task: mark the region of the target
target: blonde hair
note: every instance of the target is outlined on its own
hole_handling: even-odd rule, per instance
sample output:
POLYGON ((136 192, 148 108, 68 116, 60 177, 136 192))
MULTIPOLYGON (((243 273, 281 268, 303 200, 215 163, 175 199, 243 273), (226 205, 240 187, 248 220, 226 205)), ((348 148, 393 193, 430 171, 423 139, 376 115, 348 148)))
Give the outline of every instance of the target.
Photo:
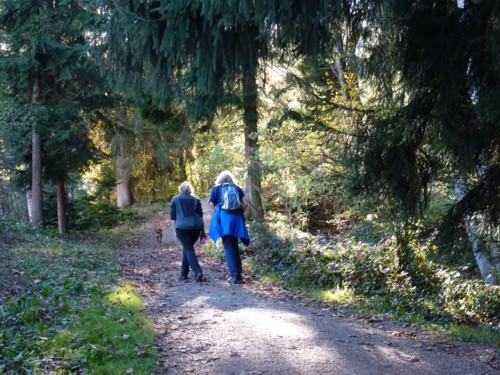
POLYGON ((194 189, 190 183, 186 181, 185 181, 181 183, 178 188, 179 193, 183 193, 182 192, 193 195, 194 193, 194 189))
POLYGON ((215 183, 217 185, 226 182, 233 183, 233 184, 237 185, 237 181, 233 174, 231 172, 227 171, 222 171, 218 176, 215 183))

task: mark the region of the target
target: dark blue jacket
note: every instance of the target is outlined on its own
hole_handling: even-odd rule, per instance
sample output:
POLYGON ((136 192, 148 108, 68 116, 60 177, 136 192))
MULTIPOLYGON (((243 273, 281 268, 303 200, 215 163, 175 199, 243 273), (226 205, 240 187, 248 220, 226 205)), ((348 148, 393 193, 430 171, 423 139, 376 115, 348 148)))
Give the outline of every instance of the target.
POLYGON ((170 220, 176 220, 175 227, 179 229, 204 229, 203 218, 203 212, 201 202, 199 198, 183 192, 172 198, 170 205, 170 220))

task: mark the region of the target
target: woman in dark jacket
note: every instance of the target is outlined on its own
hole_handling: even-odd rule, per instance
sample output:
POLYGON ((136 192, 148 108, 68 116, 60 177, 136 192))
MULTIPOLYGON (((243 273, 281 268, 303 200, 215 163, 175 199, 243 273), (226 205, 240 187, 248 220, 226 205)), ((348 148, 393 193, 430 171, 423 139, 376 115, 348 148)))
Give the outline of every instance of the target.
POLYGON ((194 196, 194 189, 186 180, 178 187, 179 194, 172 198, 170 205, 170 218, 177 237, 183 246, 183 249, 179 280, 188 280, 189 267, 194 272, 196 282, 203 282, 203 274, 194 249, 194 245, 200 236, 204 231, 203 212, 200 199, 194 196))
POLYGON ((248 205, 244 191, 238 186, 235 177, 228 171, 222 171, 216 179, 215 186, 212 188, 209 200, 209 204, 214 210, 210 225, 209 235, 215 243, 220 238, 222 238, 226 259, 231 276, 228 281, 232 284, 238 284, 243 282, 242 273, 242 263, 238 241, 241 240, 244 245, 248 247, 250 240, 249 235, 245 223, 244 212, 248 205), (239 200, 239 208, 231 211, 224 209, 224 185, 228 185, 232 187, 239 200))

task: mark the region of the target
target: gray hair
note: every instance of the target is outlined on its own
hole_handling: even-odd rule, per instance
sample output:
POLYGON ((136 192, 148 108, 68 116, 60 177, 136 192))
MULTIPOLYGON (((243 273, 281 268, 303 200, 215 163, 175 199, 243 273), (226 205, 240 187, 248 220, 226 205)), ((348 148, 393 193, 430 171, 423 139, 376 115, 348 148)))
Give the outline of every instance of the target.
POLYGON ((218 176, 215 183, 217 185, 226 182, 232 183, 237 185, 237 181, 233 174, 231 172, 227 171, 222 171, 218 176))
POLYGON ((184 181, 179 185, 178 190, 181 194, 182 192, 193 195, 194 193, 194 189, 190 183, 186 181, 184 181))

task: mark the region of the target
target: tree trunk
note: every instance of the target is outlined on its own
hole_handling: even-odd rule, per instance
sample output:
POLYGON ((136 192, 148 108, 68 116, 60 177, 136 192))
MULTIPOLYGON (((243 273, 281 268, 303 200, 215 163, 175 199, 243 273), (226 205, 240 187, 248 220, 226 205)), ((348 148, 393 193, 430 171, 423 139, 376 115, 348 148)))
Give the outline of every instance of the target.
POLYGON ((345 72, 344 68, 345 64, 341 56, 341 52, 338 46, 334 45, 333 54, 335 61, 335 67, 331 67, 332 70, 336 75, 339 81, 340 85, 341 92, 344 100, 348 102, 349 98, 347 87, 345 79, 345 72))
POLYGON ((66 206, 65 182, 65 178, 64 174, 60 174, 57 178, 57 207, 58 225, 59 233, 64 234, 68 233, 67 225, 66 206))
MULTIPOLYGON (((496 285, 497 281, 494 276, 494 274, 497 269, 492 261, 492 257, 488 256, 488 250, 485 246, 485 241, 482 241, 478 229, 479 224, 477 218, 471 217, 465 217, 464 221, 466 232, 470 242, 475 259, 484 282, 485 284, 496 285)), ((466 195, 466 183, 463 181, 455 181, 455 192, 459 201, 466 195)), ((492 251, 498 252, 495 247, 492 251)), ((489 254, 495 256, 497 254, 489 254)), ((490 241, 494 243, 496 241, 490 241)))
POLYGON ((188 150, 183 147, 179 149, 179 175, 180 181, 185 181, 188 179, 188 175, 186 169, 186 161, 187 157, 186 156, 187 151, 188 150))
POLYGON ((26 201, 28 214, 28 218, 30 223, 33 222, 32 207, 32 194, 31 190, 28 190, 26 193, 26 201))
POLYGON ((398 259, 398 265, 400 270, 408 272, 412 277, 413 275, 414 267, 412 267, 414 256, 414 252, 410 243, 411 234, 409 230, 410 222, 406 218, 403 224, 396 226, 395 232, 396 232, 397 255, 398 259))
POLYGON ((261 173, 258 150, 258 123, 257 100, 257 89, 256 74, 247 74, 243 79, 243 97, 244 123, 245 153, 247 164, 247 196, 249 203, 249 207, 246 214, 248 218, 259 219, 264 220, 264 212, 261 191, 261 173))
MULTIPOLYGON (((36 129, 34 123, 32 133, 32 177, 31 200, 31 224, 33 228, 39 228, 43 227, 43 209, 42 186, 42 167, 41 144, 41 138, 36 129)), ((38 72, 36 70, 32 90, 32 96, 31 100, 32 104, 37 104, 40 92, 38 72)))
POLYGON ((119 140, 118 153, 116 159, 117 192, 117 205, 119 208, 123 208, 131 206, 133 202, 130 186, 129 176, 130 174, 130 165, 127 154, 126 143, 126 139, 121 136, 119 140))

